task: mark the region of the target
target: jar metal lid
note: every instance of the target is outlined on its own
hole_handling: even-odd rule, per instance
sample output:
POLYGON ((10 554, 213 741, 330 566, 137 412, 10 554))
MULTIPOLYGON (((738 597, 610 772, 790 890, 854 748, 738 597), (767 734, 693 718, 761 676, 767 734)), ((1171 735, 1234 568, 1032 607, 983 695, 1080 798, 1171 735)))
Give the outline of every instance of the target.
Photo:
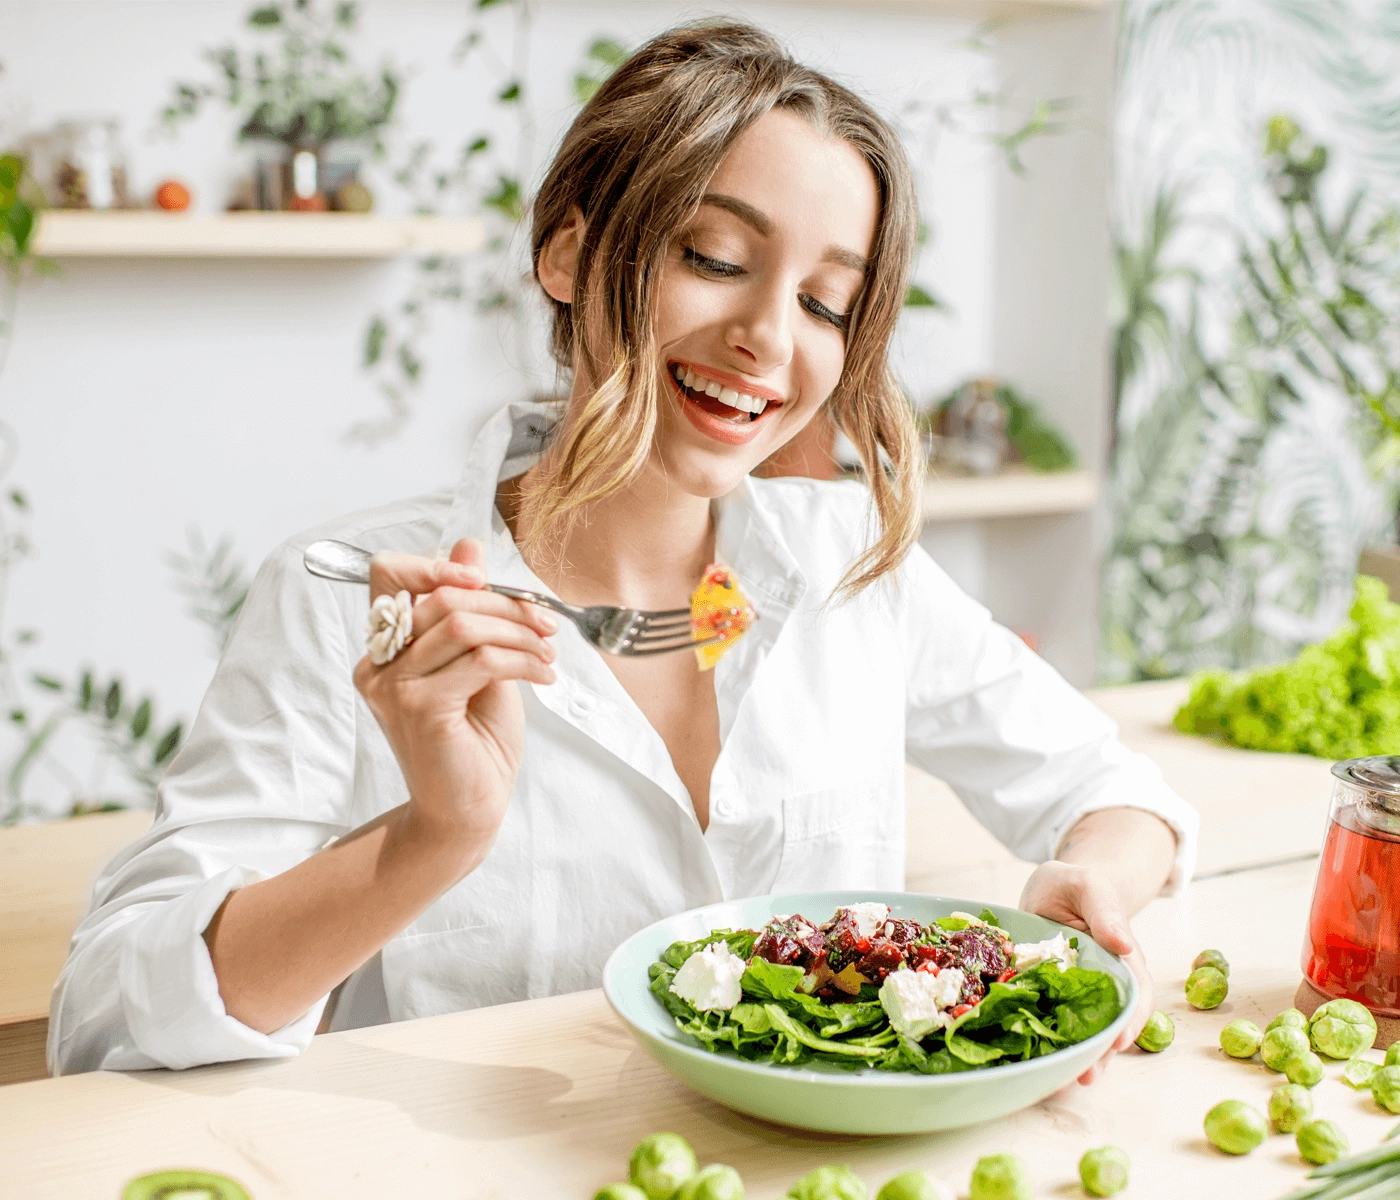
POLYGON ((1363 790, 1372 797, 1373 813, 1391 832, 1400 832, 1400 756, 1372 756, 1336 762, 1331 769, 1332 774, 1344 783, 1363 790), (1396 828, 1389 829, 1393 822, 1396 828))

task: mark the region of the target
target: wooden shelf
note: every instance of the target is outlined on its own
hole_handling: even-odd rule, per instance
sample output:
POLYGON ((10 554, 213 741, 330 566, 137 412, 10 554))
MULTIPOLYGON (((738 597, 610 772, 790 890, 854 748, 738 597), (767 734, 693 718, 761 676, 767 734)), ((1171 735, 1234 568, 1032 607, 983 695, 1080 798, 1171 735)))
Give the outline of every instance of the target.
POLYGON ((925 486, 923 501, 923 516, 926 523, 959 521, 1080 512, 1092 508, 1098 499, 1098 483, 1090 472, 1082 470, 1040 474, 1021 469, 984 477, 951 475, 929 479, 925 486))
POLYGON ((479 220, 427 217, 392 219, 360 214, 255 212, 208 216, 146 211, 106 212, 52 210, 43 215, 35 245, 37 254, 54 257, 133 258, 382 258, 400 255, 455 255, 469 253, 482 245, 483 229, 479 220))

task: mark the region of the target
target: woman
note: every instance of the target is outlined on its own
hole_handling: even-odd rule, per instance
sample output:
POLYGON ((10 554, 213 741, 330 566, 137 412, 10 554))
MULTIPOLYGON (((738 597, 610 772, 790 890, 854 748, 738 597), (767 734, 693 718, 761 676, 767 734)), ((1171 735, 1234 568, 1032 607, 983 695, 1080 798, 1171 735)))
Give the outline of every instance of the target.
POLYGON ((614 74, 575 121, 536 201, 534 271, 554 310, 554 351, 573 377, 562 420, 535 406, 511 406, 481 431, 460 489, 344 519, 291 540, 262 567, 186 745, 163 784, 154 829, 106 868, 54 995, 49 1061, 55 1073, 288 1056, 305 1048, 336 988, 331 1027, 347 1028, 596 986, 607 952, 654 919, 729 896, 842 887, 902 887, 904 758, 946 778, 978 818, 1020 856, 1041 860, 1021 904, 1084 929, 1131 962, 1146 987, 1123 1048, 1151 1009, 1151 991, 1127 918, 1163 888, 1190 876, 1196 818, 1148 762, 1119 746, 1109 721, 953 585, 918 548, 919 444, 884 357, 910 268, 916 218, 909 175, 895 136, 858 97, 790 60, 769 37, 747 26, 696 27, 659 36, 614 74), (732 565, 762 618, 709 674, 688 653, 636 659, 603 656, 544 610, 482 590, 485 580, 551 590, 569 602, 676 608, 715 558, 732 565), (377 550, 370 594, 413 593, 413 640, 382 666, 362 656, 365 592, 307 576, 300 554, 322 536, 377 550), (869 486, 749 476, 824 408, 863 454, 869 486))

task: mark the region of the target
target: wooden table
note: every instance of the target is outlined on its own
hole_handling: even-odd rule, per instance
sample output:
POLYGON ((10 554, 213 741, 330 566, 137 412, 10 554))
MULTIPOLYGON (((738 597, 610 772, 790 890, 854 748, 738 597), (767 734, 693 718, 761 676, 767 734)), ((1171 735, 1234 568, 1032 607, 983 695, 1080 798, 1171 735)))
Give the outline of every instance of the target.
MULTIPOLYGON (((753 1121, 706 1101, 673 1082, 634 1044, 596 991, 317 1038, 301 1059, 275 1064, 226 1065, 180 1073, 96 1074, 0 1088, 0 1194, 116 1198, 125 1178, 164 1166, 199 1165, 240 1177, 260 1200, 277 1197, 406 1195, 585 1197, 622 1173, 631 1144, 650 1131, 671 1127, 689 1136, 703 1159, 730 1162, 743 1172, 752 1200, 776 1197, 802 1172, 825 1161, 850 1162, 874 1187, 901 1168, 928 1166, 963 1189, 978 1154, 1012 1148, 1033 1164, 1041 1196, 1077 1196, 1073 1166, 1084 1149, 1110 1141, 1129 1151, 1137 1169, 1129 1196, 1278 1197, 1303 1173, 1290 1139, 1274 1138, 1245 1160, 1226 1159, 1204 1143, 1199 1122, 1211 1103, 1234 1096, 1262 1105, 1279 1077, 1219 1054, 1219 1027, 1238 1016, 1266 1020, 1293 1001, 1303 929, 1330 788, 1327 762, 1245 753, 1178 736, 1165 725, 1184 689, 1175 683, 1094 692, 1094 699, 1119 721, 1125 741, 1157 758, 1169 781, 1197 804, 1203 816, 1202 877, 1185 896, 1153 902, 1135 922, 1156 976, 1160 1005, 1178 1021, 1178 1041, 1164 1056, 1128 1055, 1093 1089, 1075 1089, 1001 1121, 939 1135, 874 1140, 810 1135, 753 1121), (1180 988, 1192 957, 1207 944, 1221 948, 1234 964, 1231 997, 1213 1013, 1197 1013, 1184 1004, 1180 988)), ((1014 904, 1029 866, 1012 858, 969 818, 943 786, 911 772, 908 888, 1014 904)), ((1344 1125, 1357 1148, 1372 1145, 1397 1122, 1338 1081, 1333 1066, 1314 1094, 1319 1111, 1344 1125)))

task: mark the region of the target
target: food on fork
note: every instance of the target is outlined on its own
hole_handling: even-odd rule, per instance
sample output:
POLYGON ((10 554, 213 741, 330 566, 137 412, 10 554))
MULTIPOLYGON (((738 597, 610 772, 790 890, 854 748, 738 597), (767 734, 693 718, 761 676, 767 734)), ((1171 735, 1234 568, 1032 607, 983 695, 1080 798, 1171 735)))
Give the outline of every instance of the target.
POLYGON ((722 640, 696 648, 695 653, 701 670, 711 670, 720 659, 749 628, 758 616, 741 590, 732 570, 720 563, 715 563, 707 567, 701 582, 691 596, 691 626, 694 639, 701 642, 720 634, 722 640))

